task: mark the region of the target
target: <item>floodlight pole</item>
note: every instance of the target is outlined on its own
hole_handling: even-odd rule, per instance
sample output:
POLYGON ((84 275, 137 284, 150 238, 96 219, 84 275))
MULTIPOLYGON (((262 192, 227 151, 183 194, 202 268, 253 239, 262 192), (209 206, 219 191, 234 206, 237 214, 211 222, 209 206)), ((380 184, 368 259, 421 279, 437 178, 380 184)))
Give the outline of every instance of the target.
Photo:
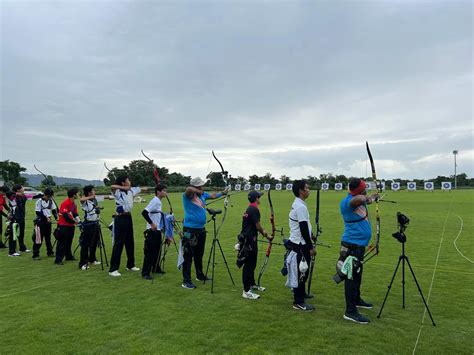
POLYGON ((457 166, 456 157, 458 153, 458 150, 453 150, 454 160, 454 189, 457 189, 457 166))

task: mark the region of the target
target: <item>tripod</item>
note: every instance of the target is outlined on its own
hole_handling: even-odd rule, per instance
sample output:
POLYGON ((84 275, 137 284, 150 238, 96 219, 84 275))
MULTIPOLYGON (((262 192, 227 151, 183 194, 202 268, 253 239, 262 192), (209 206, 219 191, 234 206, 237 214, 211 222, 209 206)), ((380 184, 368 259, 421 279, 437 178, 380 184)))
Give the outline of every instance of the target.
MULTIPOLYGON (((214 282, 215 276, 215 264, 216 245, 219 247, 221 255, 223 259, 227 269, 228 273, 233 285, 235 286, 235 283, 233 279, 226 259, 221 246, 218 236, 216 226, 216 215, 223 212, 220 210, 207 209, 208 213, 211 215, 211 219, 207 223, 213 220, 213 227, 214 235, 209 257, 205 274, 207 279, 209 268, 211 261, 212 257, 212 266, 211 289, 211 293, 213 293, 214 282)), ((204 279, 204 284, 206 281, 204 279)))
POLYGON ((422 292, 421 288, 417 280, 413 269, 410 263, 408 258, 405 253, 405 247, 406 237, 404 233, 406 226, 400 223, 400 231, 392 235, 401 242, 402 246, 402 253, 399 257, 398 262, 395 269, 382 305, 377 317, 380 318, 385 304, 389 295, 391 288, 400 265, 402 263, 402 307, 405 308, 405 262, 409 268, 418 289, 420 295, 422 299, 434 327, 436 325, 430 311, 422 292))

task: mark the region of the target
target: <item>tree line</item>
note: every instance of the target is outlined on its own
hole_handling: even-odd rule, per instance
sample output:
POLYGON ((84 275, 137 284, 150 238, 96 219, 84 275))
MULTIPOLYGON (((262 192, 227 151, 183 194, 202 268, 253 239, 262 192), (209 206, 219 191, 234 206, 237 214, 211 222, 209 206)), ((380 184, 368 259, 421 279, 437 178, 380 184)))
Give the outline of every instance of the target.
MULTIPOLYGON (((113 182, 118 175, 125 174, 129 176, 134 185, 141 186, 153 186, 155 182, 153 175, 154 163, 150 161, 140 160, 133 160, 127 165, 120 168, 113 168, 107 174, 106 181, 113 182)), ((3 178, 4 184, 10 187, 16 184, 27 185, 27 179, 19 175, 27 170, 16 162, 6 160, 0 162, 0 179, 3 178)), ((229 175, 227 182, 232 185, 239 184, 243 185, 268 184, 274 185, 278 183, 286 184, 292 182, 291 178, 285 175, 278 177, 274 177, 271 173, 267 173, 263 176, 253 175, 246 177, 239 176, 235 177, 229 175)), ((189 184, 191 177, 177 172, 170 172, 168 168, 164 167, 157 167, 158 173, 161 180, 168 186, 170 191, 181 189, 189 184)), ((352 176, 339 175, 330 173, 314 176, 308 176, 304 178, 312 189, 320 187, 320 184, 326 182, 331 184, 338 183, 343 183, 346 187, 352 176)), ((388 185, 393 181, 399 182, 403 187, 408 182, 415 182, 419 185, 422 185, 424 181, 430 181, 439 186, 444 181, 454 181, 454 175, 448 176, 440 176, 430 179, 403 179, 401 178, 384 180, 388 185)), ((206 177, 208 180, 207 187, 224 188, 225 184, 220 172, 210 172, 206 177)), ((52 187, 56 189, 66 189, 75 185, 69 184, 58 186, 50 174, 40 182, 42 184, 37 188, 52 187)), ((457 187, 474 187, 474 178, 468 178, 466 173, 457 174, 457 187)), ((371 182, 372 178, 358 177, 371 182)), ((108 187, 104 187, 104 191, 108 191, 108 187)))

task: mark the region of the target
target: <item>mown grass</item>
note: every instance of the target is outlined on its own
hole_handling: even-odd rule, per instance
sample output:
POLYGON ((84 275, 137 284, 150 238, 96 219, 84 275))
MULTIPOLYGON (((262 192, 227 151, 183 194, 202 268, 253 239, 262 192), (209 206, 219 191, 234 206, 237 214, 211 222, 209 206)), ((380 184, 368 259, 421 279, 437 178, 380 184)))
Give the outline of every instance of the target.
MULTIPOLYGON (((284 285, 285 280, 280 274, 284 250, 275 245, 262 283, 268 288, 257 302, 241 299, 241 273, 235 265, 235 254, 233 250, 246 202, 244 194, 235 195, 220 237, 236 286, 231 284, 221 257, 217 254, 215 293, 210 293, 210 284, 198 284, 198 289, 192 291, 181 288, 181 274, 176 268, 176 252, 173 247, 168 254, 165 275, 157 277, 153 283, 142 280, 139 274, 124 271, 125 255, 121 266, 122 278, 110 278, 99 266, 85 272, 79 270, 76 262, 69 262, 64 266, 57 266, 43 254, 42 261, 32 262, 30 253, 17 258, 8 258, 6 249, 0 251, 0 299, 3 305, 0 315, 1 353, 229 353, 412 353, 419 336, 416 353, 473 354, 473 264, 461 256, 454 246, 456 236, 458 249, 470 260, 474 260, 473 238, 474 222, 474 191, 430 192, 425 191, 389 193, 389 197, 399 203, 380 205, 382 225, 381 253, 366 265, 362 289, 364 298, 375 303, 376 307, 366 313, 373 321, 365 327, 342 320, 344 307, 343 286, 332 281, 342 227, 337 205, 345 193, 331 192, 321 193, 321 240, 333 247, 329 249, 319 248, 312 289, 317 310, 311 313, 301 313, 291 309, 292 295, 284 285), (391 235, 397 228, 395 215, 399 210, 412 219, 406 232, 408 237, 407 252, 437 324, 434 328, 427 317, 422 321, 424 310, 421 299, 408 271, 406 275, 406 309, 401 308, 401 276, 399 272, 381 318, 376 317, 402 247, 391 235)), ((272 192, 276 224, 288 230, 288 212, 293 199, 289 192, 272 192)), ((139 214, 145 204, 135 205, 134 217, 137 266, 141 267, 144 222, 139 214)), ((170 195, 177 219, 182 219, 181 194, 170 195)), ((265 195, 261 208, 263 225, 270 230, 268 202, 265 195)), ((104 203, 103 219, 109 222, 113 204, 109 201, 104 203)), ((108 230, 103 229, 104 236, 110 257, 111 238, 108 230)), ((33 205, 30 201, 27 230, 30 237, 33 205)), ((313 219, 315 208, 315 195, 314 191, 308 202, 313 219)), ((257 274, 263 259, 266 245, 262 243, 257 274)), ((212 239, 209 233, 205 258, 206 264, 212 239)), ((214 207, 222 206, 219 201, 214 207)))

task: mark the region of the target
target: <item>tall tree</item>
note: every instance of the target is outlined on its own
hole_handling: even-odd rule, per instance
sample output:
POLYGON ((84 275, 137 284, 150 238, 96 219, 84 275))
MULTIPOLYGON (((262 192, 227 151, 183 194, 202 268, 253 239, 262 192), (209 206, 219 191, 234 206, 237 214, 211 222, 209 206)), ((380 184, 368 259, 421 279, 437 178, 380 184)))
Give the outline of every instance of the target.
POLYGON ((23 167, 18 163, 12 161, 6 160, 0 162, 0 175, 3 179, 6 185, 11 186, 15 184, 20 184, 25 185, 27 180, 23 177, 20 176, 20 173, 25 172, 26 168, 23 167))

